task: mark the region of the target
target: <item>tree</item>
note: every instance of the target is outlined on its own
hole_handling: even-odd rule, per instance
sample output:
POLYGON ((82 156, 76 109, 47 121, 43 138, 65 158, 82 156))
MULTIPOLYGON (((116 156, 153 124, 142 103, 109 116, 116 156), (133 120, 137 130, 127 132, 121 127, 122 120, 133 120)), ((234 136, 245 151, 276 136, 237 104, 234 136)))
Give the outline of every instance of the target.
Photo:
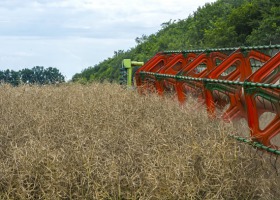
POLYGON ((46 69, 43 69, 45 68, 41 66, 37 66, 30 69, 26 68, 19 71, 15 71, 7 69, 8 70, 0 71, 0 82, 3 83, 8 83, 14 86, 18 86, 20 83, 29 84, 37 84, 41 85, 46 84, 51 84, 64 82, 65 80, 64 76, 61 74, 57 68, 50 67, 46 69))
POLYGON ((115 80, 119 79, 119 70, 121 66, 122 59, 129 58, 146 62, 159 51, 170 50, 178 50, 199 49, 223 47, 244 46, 268 44, 280 44, 280 0, 218 0, 213 3, 208 3, 203 6, 198 8, 193 14, 182 20, 171 20, 161 24, 161 28, 155 33, 149 36, 143 35, 135 39, 136 43, 135 47, 121 53, 121 55, 117 50, 112 57, 104 60, 93 67, 90 67, 73 76, 73 81, 83 78, 88 81, 110 79, 114 78, 115 80))
POLYGON ((3 83, 8 83, 14 86, 16 86, 20 84, 20 77, 18 72, 12 70, 6 69, 8 70, 0 71, 0 82, 3 83))
POLYGON ((57 68, 50 67, 44 70, 44 84, 51 84, 65 82, 65 77, 61 74, 57 68))
POLYGON ((262 20, 258 21, 258 26, 254 27, 252 34, 250 34, 247 38, 247 43, 250 43, 254 45, 275 44, 279 44, 280 42, 280 2, 277 0, 254 0, 255 3, 259 8, 262 18, 262 20))
POLYGON ((33 72, 33 70, 25 68, 26 69, 24 69, 20 71, 21 81, 24 83, 30 84, 34 84, 35 82, 35 76, 33 72))

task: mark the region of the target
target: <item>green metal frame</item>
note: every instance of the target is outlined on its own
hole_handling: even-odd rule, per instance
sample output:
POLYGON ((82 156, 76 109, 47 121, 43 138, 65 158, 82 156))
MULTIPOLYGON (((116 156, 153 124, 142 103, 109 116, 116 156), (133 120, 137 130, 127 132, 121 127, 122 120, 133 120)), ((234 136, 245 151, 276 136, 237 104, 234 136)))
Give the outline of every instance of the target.
POLYGON ((124 59, 122 63, 122 67, 127 69, 127 86, 132 86, 132 68, 136 66, 143 66, 144 64, 144 62, 132 61, 130 60, 132 59, 124 59))

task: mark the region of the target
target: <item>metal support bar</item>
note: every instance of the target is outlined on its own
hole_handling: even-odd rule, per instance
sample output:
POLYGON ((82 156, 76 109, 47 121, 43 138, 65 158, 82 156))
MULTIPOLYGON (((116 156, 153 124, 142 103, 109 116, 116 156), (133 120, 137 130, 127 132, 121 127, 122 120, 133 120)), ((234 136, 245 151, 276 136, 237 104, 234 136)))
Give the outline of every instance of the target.
POLYGON ((224 51, 234 51, 238 49, 243 50, 254 50, 271 49, 279 49, 280 47, 280 45, 268 45, 266 46, 259 46, 243 47, 239 47, 221 48, 206 49, 190 50, 179 50, 163 51, 162 53, 166 54, 179 53, 198 53, 207 52, 224 51))
POLYGON ((127 86, 132 86, 132 68, 136 66, 143 66, 144 64, 144 62, 132 61, 130 60, 132 59, 124 59, 122 63, 122 67, 126 69, 127 71, 127 86))
POLYGON ((280 150, 279 150, 272 148, 269 147, 262 144, 258 142, 255 142, 251 140, 237 136, 233 135, 231 135, 229 136, 241 142, 243 142, 257 148, 259 148, 268 152, 278 155, 280 155, 280 150))
POLYGON ((181 76, 166 74, 162 74, 150 72, 145 72, 143 71, 139 73, 142 74, 152 75, 156 76, 158 78, 173 78, 177 80, 185 80, 196 81, 200 81, 212 83, 220 83, 232 85, 250 86, 268 88, 273 88, 280 89, 280 84, 268 84, 262 83, 248 82, 232 81, 216 79, 198 78, 191 77, 187 76, 181 76))

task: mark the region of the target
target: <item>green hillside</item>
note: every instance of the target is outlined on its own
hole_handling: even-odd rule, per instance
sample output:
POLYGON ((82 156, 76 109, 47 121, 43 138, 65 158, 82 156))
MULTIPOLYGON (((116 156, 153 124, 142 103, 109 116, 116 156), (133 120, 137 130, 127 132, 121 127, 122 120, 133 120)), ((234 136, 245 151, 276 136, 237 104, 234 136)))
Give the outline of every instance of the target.
POLYGON ((85 82, 95 80, 107 80, 111 81, 118 80, 121 63, 124 58, 131 58, 135 60, 146 62, 156 53, 163 50, 196 49, 202 48, 225 47, 256 45, 280 44, 280 0, 218 0, 214 3, 208 3, 203 6, 198 8, 194 13, 185 19, 177 20, 172 20, 161 24, 161 30, 154 34, 148 36, 144 35, 135 39, 137 46, 126 51, 121 50, 115 51, 113 57, 107 59, 92 67, 85 69, 80 73, 75 74, 71 80, 85 82))

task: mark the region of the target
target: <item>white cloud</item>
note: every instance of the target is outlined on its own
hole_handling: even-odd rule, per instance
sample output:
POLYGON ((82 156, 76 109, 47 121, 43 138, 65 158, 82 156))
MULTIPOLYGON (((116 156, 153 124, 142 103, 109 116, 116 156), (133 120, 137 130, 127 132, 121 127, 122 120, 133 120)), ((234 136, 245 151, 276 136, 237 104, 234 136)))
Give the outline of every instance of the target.
POLYGON ((148 35, 155 32, 160 29, 161 24, 172 19, 180 19, 187 18, 189 14, 193 13, 197 7, 216 0, 175 0, 171 1, 159 0, 124 0, 120 1, 110 0, 105 1, 103 0, 0 0, 0 56, 0 69, 9 67, 15 69, 20 66, 31 67, 35 65, 56 66, 69 77, 75 73, 90 65, 94 65, 112 55, 114 50, 124 49, 125 50, 135 45, 134 40, 135 38, 144 34, 148 35))

